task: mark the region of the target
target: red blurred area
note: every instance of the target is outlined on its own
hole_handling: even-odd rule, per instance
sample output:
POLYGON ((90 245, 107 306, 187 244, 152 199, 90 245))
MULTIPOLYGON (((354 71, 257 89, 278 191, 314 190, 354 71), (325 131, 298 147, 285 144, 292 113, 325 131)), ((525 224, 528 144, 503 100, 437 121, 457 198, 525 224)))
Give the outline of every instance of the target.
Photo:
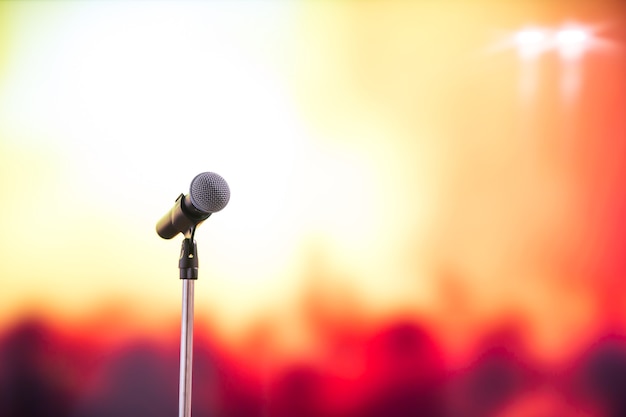
MULTIPOLYGON (((336 333, 320 352, 297 360, 262 367, 263 358, 253 354, 236 355, 215 341, 202 328, 196 331, 193 398, 193 415, 198 416, 343 416, 347 417, 404 416, 508 416, 623 416, 626 411, 626 400, 622 392, 626 382, 626 337, 606 333, 571 357, 550 365, 533 358, 524 345, 515 326, 504 327, 476 337, 480 343, 468 349, 467 361, 451 367, 441 343, 422 325, 413 321, 397 320, 363 333, 336 333)), ((176 338, 166 343, 140 337, 120 344, 100 344, 89 334, 65 333, 42 321, 28 320, 16 324, 3 335, 0 346, 0 417, 72 416, 172 416, 177 412, 178 346, 176 338)))

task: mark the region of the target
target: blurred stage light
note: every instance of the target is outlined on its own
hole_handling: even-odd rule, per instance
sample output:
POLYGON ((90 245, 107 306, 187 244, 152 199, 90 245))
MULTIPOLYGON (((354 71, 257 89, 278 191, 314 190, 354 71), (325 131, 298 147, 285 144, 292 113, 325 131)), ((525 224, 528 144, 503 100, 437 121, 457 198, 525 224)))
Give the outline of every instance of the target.
POLYGON ((521 58, 526 59, 530 59, 535 58, 550 46, 550 36, 546 30, 532 28, 534 29, 525 29, 518 32, 514 37, 514 41, 521 58))
POLYGON ((579 90, 582 82, 581 61, 583 55, 592 49, 599 49, 603 43, 595 34, 595 30, 581 25, 563 25, 559 28, 528 28, 520 30, 509 39, 509 47, 515 48, 520 58, 524 63, 520 83, 520 90, 524 96, 531 97, 536 93, 538 72, 536 62, 542 54, 553 51, 557 53, 562 63, 562 73, 560 77, 560 87, 563 97, 570 101, 579 90))
POLYGON ((589 34, 582 29, 564 29, 559 31, 556 35, 556 39, 559 44, 564 46, 575 45, 580 45, 585 43, 589 38, 589 34))
POLYGON ((541 54, 552 50, 556 50, 562 58, 567 60, 580 58, 584 52, 596 43, 597 40, 591 31, 582 27, 568 27, 554 30, 549 29, 533 28, 522 29, 513 36, 513 43, 519 54, 522 59, 535 59, 541 54))
POLYGON ((591 46, 592 37, 591 33, 581 28, 568 28, 559 30, 555 35, 555 43, 561 57, 567 60, 580 58, 587 48, 591 46))

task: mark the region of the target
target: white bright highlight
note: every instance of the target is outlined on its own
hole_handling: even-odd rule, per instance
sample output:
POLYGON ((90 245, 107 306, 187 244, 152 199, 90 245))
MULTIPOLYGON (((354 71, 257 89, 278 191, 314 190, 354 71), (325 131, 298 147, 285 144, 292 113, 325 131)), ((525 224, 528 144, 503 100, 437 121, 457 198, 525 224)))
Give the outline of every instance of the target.
POLYGON ((588 32, 580 28, 570 28, 566 29, 563 29, 557 32, 555 36, 555 40, 559 53, 563 59, 576 59, 580 58, 587 48, 590 46, 591 36, 588 32))
POLYGON ((545 30, 537 29, 526 29, 517 33, 514 38, 514 42, 517 47, 518 52, 522 58, 532 58, 536 57, 541 53, 545 51, 548 45, 549 39, 548 35, 545 30))
POLYGON ((556 36, 558 43, 564 45, 579 45, 586 42, 590 38, 589 34, 585 31, 581 29, 565 29, 558 32, 556 36))

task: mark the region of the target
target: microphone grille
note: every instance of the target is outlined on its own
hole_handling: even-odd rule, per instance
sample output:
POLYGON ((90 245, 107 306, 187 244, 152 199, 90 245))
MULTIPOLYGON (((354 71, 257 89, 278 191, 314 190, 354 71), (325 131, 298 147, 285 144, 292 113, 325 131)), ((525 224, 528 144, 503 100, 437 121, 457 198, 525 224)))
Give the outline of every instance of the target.
POLYGON ((196 176, 192 181, 190 187, 190 193, 191 203, 199 210, 209 213, 213 213, 222 210, 228 203, 230 196, 230 190, 226 181, 218 174, 210 172, 204 172, 196 176))

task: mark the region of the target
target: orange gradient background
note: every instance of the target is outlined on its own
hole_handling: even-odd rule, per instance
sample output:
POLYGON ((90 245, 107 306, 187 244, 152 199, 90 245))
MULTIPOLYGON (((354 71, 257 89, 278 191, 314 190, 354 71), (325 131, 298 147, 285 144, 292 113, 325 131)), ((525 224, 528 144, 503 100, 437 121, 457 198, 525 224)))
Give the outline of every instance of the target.
MULTIPOLYGON (((172 355, 178 342, 181 291, 177 267, 179 239, 161 240, 153 227, 195 175, 206 170, 220 173, 230 184, 232 201, 197 230, 201 270, 195 293, 198 346, 215 346, 238 367, 272 373, 299 361, 309 361, 346 377, 376 375, 376 365, 333 356, 333 347, 348 340, 357 345, 393 323, 414 323, 430 335, 449 370, 468 367, 489 335, 512 331, 515 349, 523 350, 535 367, 545 371, 568 363, 607 334, 624 334, 626 319, 624 308, 626 175, 626 10, 619 2, 451 1, 310 2, 253 1, 0 2, 0 312, 0 334, 9 335, 23 321, 38 321, 74 346, 90 346, 88 352, 115 351, 142 339, 164 344, 172 355), (576 24, 593 30, 595 43, 578 61, 567 61, 550 49, 530 62, 519 55, 510 40, 524 27, 556 29, 576 24)), ((344 407, 361 389, 344 389, 344 407)))

